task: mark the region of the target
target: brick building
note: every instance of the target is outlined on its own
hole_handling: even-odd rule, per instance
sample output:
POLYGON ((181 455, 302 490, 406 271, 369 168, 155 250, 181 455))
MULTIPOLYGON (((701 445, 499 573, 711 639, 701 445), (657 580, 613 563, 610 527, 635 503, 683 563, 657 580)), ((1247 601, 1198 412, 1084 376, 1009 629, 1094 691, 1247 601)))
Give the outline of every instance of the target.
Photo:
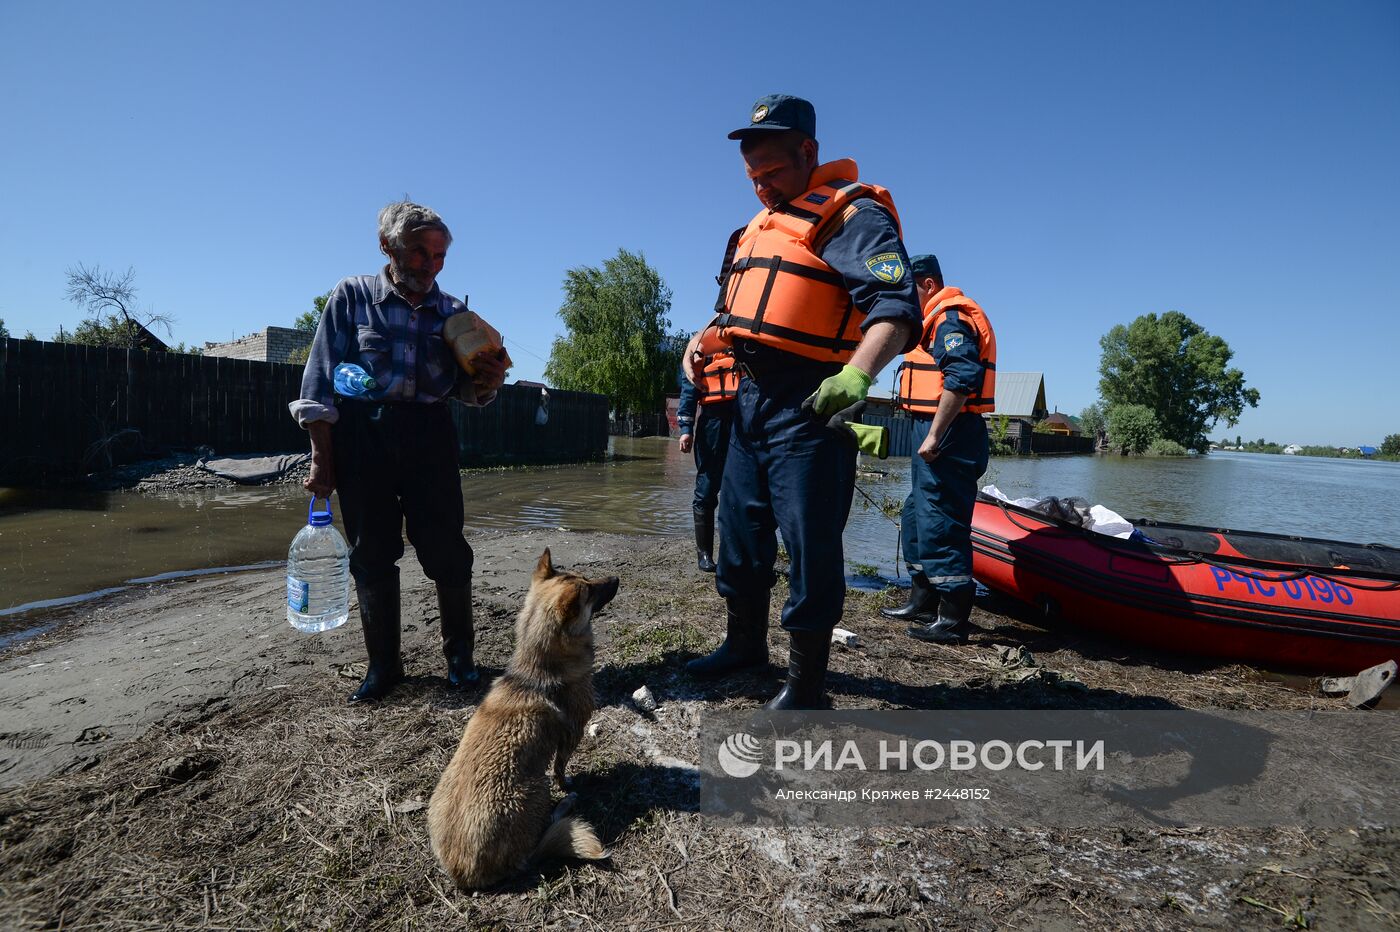
POLYGON ((297 329, 280 327, 268 327, 261 331, 226 343, 205 343, 204 355, 209 356, 283 363, 289 362, 292 352, 309 348, 313 336, 310 332, 297 329))

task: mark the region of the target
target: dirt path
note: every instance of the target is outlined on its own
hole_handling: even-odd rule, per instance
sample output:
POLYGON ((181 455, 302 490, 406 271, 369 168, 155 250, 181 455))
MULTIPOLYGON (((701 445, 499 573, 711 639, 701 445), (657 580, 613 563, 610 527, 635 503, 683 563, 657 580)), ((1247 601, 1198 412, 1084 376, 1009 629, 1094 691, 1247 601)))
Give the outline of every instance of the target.
MULTIPOLYGON (((775 692, 779 668, 713 685, 698 685, 675 671, 685 656, 711 647, 722 629, 722 603, 681 542, 555 532, 476 537, 478 656, 490 679, 510 656, 511 623, 535 557, 547 542, 561 565, 622 576, 620 596, 599 621, 596 728, 573 761, 582 806, 615 854, 609 866, 553 867, 499 891, 464 897, 445 884, 427 848, 424 805, 481 691, 459 696, 444 689, 432 592, 410 557, 404 565, 406 686, 378 708, 350 708, 343 701, 364 669, 357 621, 324 636, 302 636, 285 626, 279 570, 163 584, 74 610, 75 621, 0 658, 0 929, 254 928, 434 929, 465 928, 691 929, 1116 928, 1397 928, 1400 833, 1217 829, 1041 831, 1016 829, 804 831, 719 826, 696 813, 696 721, 708 708, 751 708, 775 692), (626 698, 645 683, 661 704, 651 716, 638 713, 626 698)), ((1137 708, 1338 708, 1340 702, 1289 690, 1242 667, 1197 667, 1089 639, 1039 631, 1004 615, 977 612, 983 630, 967 648, 915 644, 875 616, 887 594, 852 593, 844 625, 861 633, 862 646, 833 651, 831 689, 838 707, 1137 708), (999 661, 998 645, 1026 645, 1053 676, 1024 679, 999 661)), ((785 656, 784 638, 776 630, 770 641, 777 659, 785 656)))

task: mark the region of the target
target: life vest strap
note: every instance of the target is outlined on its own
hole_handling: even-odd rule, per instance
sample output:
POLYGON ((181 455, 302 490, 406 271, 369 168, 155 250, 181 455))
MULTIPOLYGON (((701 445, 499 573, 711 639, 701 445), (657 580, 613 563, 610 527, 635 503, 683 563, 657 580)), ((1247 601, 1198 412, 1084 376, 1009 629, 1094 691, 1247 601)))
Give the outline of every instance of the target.
POLYGON ((769 268, 771 273, 781 272, 795 275, 839 287, 844 287, 844 280, 839 273, 816 268, 776 257, 757 257, 749 256, 734 261, 732 267, 733 271, 742 271, 751 268, 769 268))
POLYGON ((817 224, 823 219, 822 214, 810 211, 796 206, 789 202, 779 205, 771 210, 777 213, 781 213, 789 215, 813 224, 817 224))
POLYGON ((753 333, 763 333, 790 340, 794 342, 838 352, 845 350, 853 350, 860 345, 858 340, 845 340, 838 337, 823 337, 770 323, 733 315, 724 315, 721 326, 726 328, 745 329, 753 333))
MULTIPOLYGON (((935 408, 939 406, 939 398, 922 398, 900 395, 896 398, 899 404, 915 404, 935 408)), ((984 406, 995 407, 995 398, 970 397, 964 400, 964 409, 984 406)), ((978 413, 969 411, 968 413, 978 413)))

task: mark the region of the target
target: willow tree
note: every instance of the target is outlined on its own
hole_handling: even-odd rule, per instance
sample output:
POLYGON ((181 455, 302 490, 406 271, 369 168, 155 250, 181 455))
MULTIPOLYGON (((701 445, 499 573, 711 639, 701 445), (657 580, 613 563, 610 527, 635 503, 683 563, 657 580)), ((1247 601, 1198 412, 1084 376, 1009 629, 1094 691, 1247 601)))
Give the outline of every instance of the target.
POLYGON ((672 294, 656 270, 649 266, 643 255, 620 249, 617 255, 604 261, 601 268, 582 266, 567 270, 563 284, 564 301, 558 313, 566 332, 554 340, 544 374, 549 383, 561 389, 592 392, 608 396, 619 415, 654 413, 663 409, 665 394, 674 388, 684 339, 668 330, 672 294))

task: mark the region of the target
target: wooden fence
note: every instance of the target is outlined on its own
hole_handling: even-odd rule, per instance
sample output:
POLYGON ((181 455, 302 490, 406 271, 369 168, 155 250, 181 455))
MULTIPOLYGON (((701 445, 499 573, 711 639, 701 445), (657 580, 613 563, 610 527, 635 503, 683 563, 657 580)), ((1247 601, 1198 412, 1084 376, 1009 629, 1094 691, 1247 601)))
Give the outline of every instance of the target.
MULTIPOLYGON (((222 454, 307 450, 306 434, 289 415, 287 404, 298 397, 303 367, 297 365, 10 339, 0 340, 0 480, 25 482, 69 477, 155 454, 207 446, 222 454)), ((453 405, 464 463, 567 461, 602 457, 607 445, 607 400, 601 396, 550 391, 548 424, 536 426, 540 389, 505 385, 493 406, 479 410, 453 405)))
POLYGON ((461 461, 465 466, 516 463, 574 462, 602 458, 607 450, 610 401, 607 397, 595 394, 506 384, 492 404, 481 409, 453 403, 451 408, 458 435, 461 461))
MULTIPOLYGON (((1086 454, 1094 452, 1094 438, 1034 432, 1027 426, 1021 429, 1019 421, 1009 424, 1008 439, 1013 446, 1012 453, 1016 455, 1041 455, 1086 454)), ((867 414, 862 419, 864 423, 885 426, 889 432, 889 457, 907 457, 913 454, 915 447, 913 441, 912 419, 906 416, 884 416, 867 414)), ((988 430, 992 430, 993 422, 988 421, 988 430)))

